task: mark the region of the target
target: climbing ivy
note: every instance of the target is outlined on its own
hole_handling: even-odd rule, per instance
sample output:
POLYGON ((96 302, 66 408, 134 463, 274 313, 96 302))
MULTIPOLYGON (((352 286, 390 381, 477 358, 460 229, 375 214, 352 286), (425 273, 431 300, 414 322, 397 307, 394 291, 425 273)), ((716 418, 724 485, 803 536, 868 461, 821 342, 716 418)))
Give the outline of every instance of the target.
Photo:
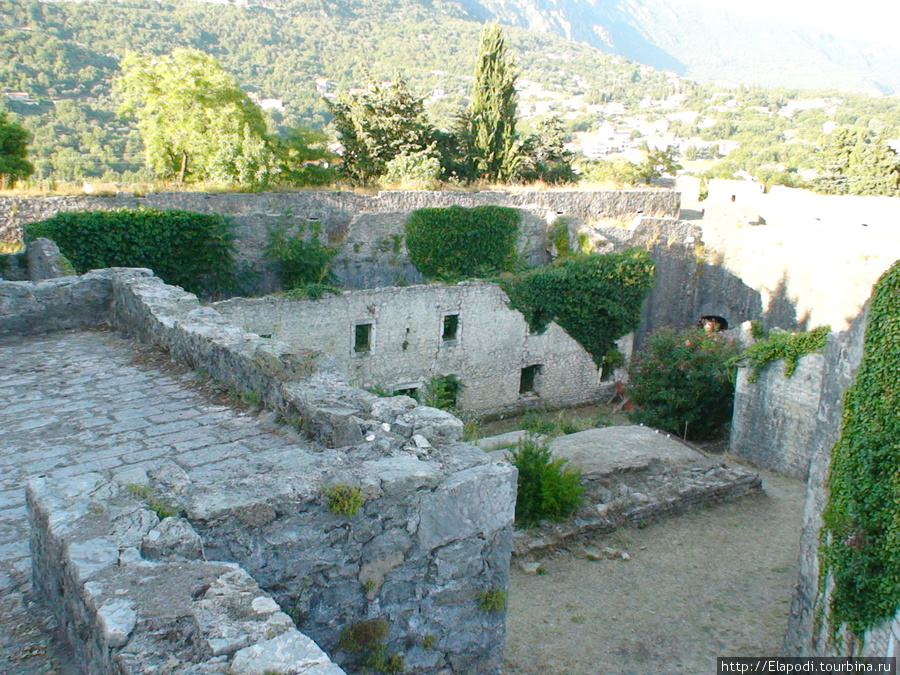
POLYGON ((430 279, 452 282, 470 278, 482 278, 513 270, 517 264, 516 246, 519 229, 519 214, 515 209, 497 206, 479 206, 472 208, 452 206, 444 208, 425 208, 413 212, 405 225, 406 239, 411 261, 424 276, 430 279))
POLYGON ((900 273, 899 261, 885 273, 876 285, 871 299, 862 360, 855 380, 844 396, 841 434, 832 450, 826 507, 823 514, 824 525, 820 533, 820 593, 824 591, 829 574, 834 583, 830 601, 830 622, 833 639, 845 625, 855 636, 862 636, 865 631, 895 616, 900 606, 900 444, 900 273))
POLYGON ((773 361, 784 360, 785 377, 790 377, 795 371, 799 358, 809 353, 821 353, 825 349, 827 338, 830 331, 830 326, 822 326, 809 331, 793 333, 785 332, 770 332, 762 339, 754 343, 745 350, 744 357, 752 369, 749 379, 750 383, 756 380, 761 370, 773 361))
POLYGON ((501 283, 510 299, 510 307, 521 311, 533 332, 543 332, 551 321, 555 321, 590 354, 598 366, 618 356, 614 342, 639 326, 642 305, 654 282, 655 266, 646 250, 630 249, 624 252, 599 255, 574 253, 548 266, 536 269, 515 280, 501 283))
POLYGON ((95 269, 117 266, 126 267, 149 267, 163 280, 199 294, 209 296, 227 291, 234 282, 234 238, 229 220, 219 214, 208 214, 179 210, 164 210, 148 208, 104 211, 77 211, 60 213, 50 219, 25 225, 26 242, 43 236, 54 241, 79 274, 95 269))

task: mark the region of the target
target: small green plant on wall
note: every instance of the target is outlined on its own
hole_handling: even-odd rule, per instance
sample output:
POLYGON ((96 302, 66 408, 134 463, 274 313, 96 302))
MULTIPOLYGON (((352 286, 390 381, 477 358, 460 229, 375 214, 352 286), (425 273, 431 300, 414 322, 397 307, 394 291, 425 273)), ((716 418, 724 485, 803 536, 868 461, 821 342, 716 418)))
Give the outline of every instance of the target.
POLYGON ((342 631, 338 645, 339 649, 349 653, 354 653, 360 656, 364 665, 384 675, 396 675, 405 671, 405 665, 403 655, 398 653, 389 654, 386 642, 390 629, 388 621, 383 618, 356 621, 342 631))
POLYGON ((478 605, 480 610, 487 612, 501 612, 506 609, 507 603, 507 592, 503 589, 492 589, 481 591, 478 596, 478 605))
POLYGON ((806 354, 824 352, 830 330, 830 326, 821 326, 810 331, 806 331, 793 333, 772 331, 764 333, 758 341, 746 349, 744 356, 752 369, 749 379, 752 382, 756 380, 761 370, 771 363, 780 360, 784 361, 784 377, 789 377, 795 372, 799 359, 806 354))
POLYGON ((424 403, 429 406, 448 411, 453 411, 457 408, 459 396, 465 386, 455 374, 440 376, 435 376, 429 379, 424 390, 424 403))

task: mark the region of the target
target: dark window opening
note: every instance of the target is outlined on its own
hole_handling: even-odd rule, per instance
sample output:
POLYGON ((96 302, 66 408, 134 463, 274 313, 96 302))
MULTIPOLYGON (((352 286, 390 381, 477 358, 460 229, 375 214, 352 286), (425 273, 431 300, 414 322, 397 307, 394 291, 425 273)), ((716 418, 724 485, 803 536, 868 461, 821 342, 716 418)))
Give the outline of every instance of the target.
POLYGON ((707 316, 702 316, 698 321, 699 326, 710 332, 716 332, 723 331, 728 329, 728 323, 726 319, 720 316, 709 315, 707 316))
POLYGON ((358 353, 371 351, 371 341, 373 324, 369 323, 355 325, 354 342, 354 351, 358 353))
POLYGON ((443 316, 443 322, 442 341, 454 341, 458 339, 459 318, 459 314, 451 314, 443 316))
POLYGON ((520 395, 527 394, 537 394, 537 381, 542 369, 542 365, 536 364, 521 369, 520 380, 520 386, 519 391, 520 395))
POLYGON ((415 387, 405 388, 398 389, 394 391, 394 395, 401 395, 408 396, 420 402, 419 389, 415 387))

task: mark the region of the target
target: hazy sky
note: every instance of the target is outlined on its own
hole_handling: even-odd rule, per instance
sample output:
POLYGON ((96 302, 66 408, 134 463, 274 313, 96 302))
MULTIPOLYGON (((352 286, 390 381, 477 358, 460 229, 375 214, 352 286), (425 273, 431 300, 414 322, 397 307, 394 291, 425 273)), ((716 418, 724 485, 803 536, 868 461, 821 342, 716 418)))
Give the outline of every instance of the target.
POLYGON ((681 0, 687 4, 699 4, 718 7, 743 15, 759 16, 782 23, 814 27, 841 37, 869 40, 896 44, 900 43, 900 3, 894 0, 789 0, 681 0))

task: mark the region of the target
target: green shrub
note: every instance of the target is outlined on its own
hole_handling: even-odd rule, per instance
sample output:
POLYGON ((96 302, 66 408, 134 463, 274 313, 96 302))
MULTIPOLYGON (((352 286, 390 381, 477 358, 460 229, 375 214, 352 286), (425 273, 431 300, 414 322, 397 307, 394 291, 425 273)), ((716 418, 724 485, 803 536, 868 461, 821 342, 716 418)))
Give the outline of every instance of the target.
POLYGON ((92 269, 117 266, 126 267, 148 267, 167 283, 181 286, 187 290, 207 297, 232 290, 234 282, 234 237, 229 220, 219 214, 207 214, 178 210, 142 209, 123 209, 112 211, 79 211, 60 213, 49 219, 24 226, 27 241, 40 237, 52 238, 80 275, 92 269))
POLYGON ((633 358, 630 370, 629 396, 637 407, 629 416, 634 421, 688 438, 701 439, 716 437, 731 420, 736 372, 735 360, 740 356, 740 346, 719 333, 695 329, 683 331, 660 329, 648 338, 645 349, 633 358))
POLYGON ((519 214, 515 209, 496 206, 479 206, 470 209, 458 206, 442 208, 424 208, 412 213, 405 225, 407 247, 413 263, 426 278, 450 282, 464 279, 490 277, 505 271, 512 271, 517 264, 516 246, 519 229, 519 214))
POLYGON ((352 516, 356 514, 365 502, 361 489, 357 486, 353 486, 342 483, 335 483, 324 488, 323 492, 328 502, 328 508, 336 515, 352 516))
POLYGON ((819 548, 821 558, 820 593, 824 593, 829 578, 834 580, 829 609, 833 638, 844 624, 859 637, 867 630, 892 619, 900 608, 900 481, 897 476, 900 465, 900 306, 900 263, 895 263, 876 284, 870 303, 862 359, 852 386, 845 392, 840 436, 831 452, 827 503, 824 512, 819 548))
POLYGON ((330 272, 330 264, 337 251, 329 247, 321 241, 321 227, 318 223, 311 227, 311 237, 305 238, 306 227, 301 224, 292 232, 293 227, 286 223, 281 223, 269 231, 267 244, 264 249, 265 257, 275 265, 286 290, 305 289, 313 288, 315 292, 321 291, 322 287, 329 288, 333 278, 330 272))
POLYGON ((553 459, 547 444, 539 444, 533 440, 528 439, 520 442, 512 453, 511 460, 518 470, 517 498, 515 520, 518 527, 530 527, 538 524, 542 519, 563 520, 577 509, 582 499, 583 489, 579 482, 580 471, 570 470, 565 465, 567 460, 553 459))
POLYGON ((403 184, 406 188, 417 189, 427 189, 434 186, 441 172, 440 159, 427 149, 416 152, 403 152, 387 162, 384 182, 391 184, 403 184))
POLYGON ((781 332, 767 332, 765 337, 747 348, 744 355, 752 369, 749 379, 750 383, 755 381, 760 371, 773 361, 784 360, 785 377, 790 377, 795 371, 799 358, 806 354, 813 353, 820 353, 824 350, 830 330, 830 326, 823 326, 809 331, 795 333, 781 332))
POLYGON ((456 409, 459 395, 466 386, 453 374, 448 375, 431 377, 426 385, 424 393, 424 404, 433 407, 448 411, 452 411, 456 409))
POLYGON ((604 365, 608 356, 614 356, 615 341, 633 330, 639 325, 642 305, 654 282, 655 265, 645 250, 631 249, 623 252, 598 255, 575 253, 548 266, 534 270, 519 279, 502 283, 510 299, 510 307, 521 311, 533 332, 542 332, 554 320, 589 353, 598 366, 604 365))

